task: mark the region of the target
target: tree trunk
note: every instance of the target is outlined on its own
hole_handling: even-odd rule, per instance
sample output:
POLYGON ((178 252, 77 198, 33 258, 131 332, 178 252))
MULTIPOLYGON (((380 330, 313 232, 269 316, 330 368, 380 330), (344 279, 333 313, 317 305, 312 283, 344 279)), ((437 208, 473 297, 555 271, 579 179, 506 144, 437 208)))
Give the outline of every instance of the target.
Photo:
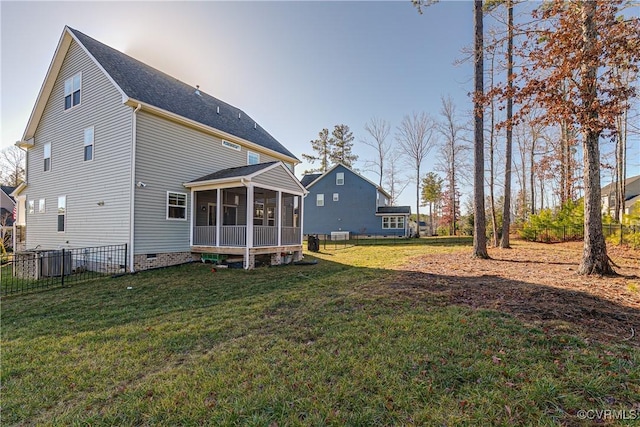
POLYGON ((507 0, 506 6, 508 11, 508 36, 507 59, 507 85, 509 93, 507 100, 507 122, 506 131, 505 164, 504 195, 503 215, 502 234, 500 243, 500 247, 504 249, 510 248, 510 243, 509 234, 511 214, 511 179, 512 157, 513 135, 512 121, 513 113, 513 98, 512 94, 513 86, 513 7, 512 0, 507 0))
MULTIPOLYGON (((615 273, 610 265, 602 226, 601 209, 600 164, 599 140, 600 131, 597 127, 598 112, 595 106, 597 97, 597 89, 596 84, 598 64, 594 61, 584 60, 581 69, 581 78, 584 89, 582 95, 588 119, 588 124, 583 132, 584 180, 584 239, 582 260, 578 269, 578 274, 593 275, 611 275, 615 273)), ((596 3, 591 1, 583 1, 582 6, 582 24, 584 52, 587 59, 593 49, 597 39, 597 33, 595 22, 596 3)))
POLYGON ((474 106, 475 113, 474 128, 474 216, 473 257, 486 259, 489 258, 486 243, 486 229, 484 199, 484 159, 483 116, 483 103, 481 98, 484 94, 483 75, 483 0, 474 0, 474 21, 475 41, 474 45, 475 65, 474 75, 475 79, 474 106))
POLYGON ((420 238, 420 216, 419 212, 420 200, 420 166, 419 161, 416 165, 416 174, 417 172, 416 179, 417 183, 416 188, 416 202, 417 200, 416 206, 417 228, 416 236, 420 238))

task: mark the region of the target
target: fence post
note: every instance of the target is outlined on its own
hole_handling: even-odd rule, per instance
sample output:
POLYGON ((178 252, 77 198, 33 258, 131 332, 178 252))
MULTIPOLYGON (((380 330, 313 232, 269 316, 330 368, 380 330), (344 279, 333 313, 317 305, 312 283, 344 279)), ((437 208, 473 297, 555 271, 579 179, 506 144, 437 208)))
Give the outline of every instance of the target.
POLYGON ((563 225, 562 241, 565 242, 566 240, 566 227, 567 226, 563 225))
POLYGON ((63 247, 61 254, 62 259, 61 260, 62 264, 61 269, 61 285, 64 286, 65 274, 65 250, 63 247))
POLYGON ((124 267, 125 273, 128 273, 128 245, 126 242, 124 245, 124 260, 125 258, 124 267))
POLYGON ((623 244, 623 225, 624 224, 620 223, 620 246, 624 245, 623 244))

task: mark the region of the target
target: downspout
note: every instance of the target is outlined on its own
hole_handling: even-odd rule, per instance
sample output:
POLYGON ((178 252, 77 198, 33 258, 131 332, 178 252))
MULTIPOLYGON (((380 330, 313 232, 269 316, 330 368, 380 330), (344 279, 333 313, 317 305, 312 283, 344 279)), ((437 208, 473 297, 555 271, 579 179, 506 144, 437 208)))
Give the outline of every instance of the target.
POLYGON ((135 212, 134 208, 136 187, 135 174, 136 149, 137 123, 137 112, 142 108, 141 104, 138 104, 136 108, 133 110, 132 117, 132 134, 131 165, 130 178, 131 176, 130 212, 129 249, 128 247, 129 259, 129 269, 131 273, 135 272, 134 263, 134 220, 135 212))
MULTIPOLYGON (((17 197, 14 197, 14 201, 17 206, 13 208, 16 214, 13 219, 12 230, 12 246, 14 253, 17 252, 17 228, 18 216, 22 220, 21 216, 20 207, 20 200, 17 199, 17 197)), ((20 150, 24 151, 25 155, 25 166, 24 170, 25 172, 24 182, 28 184, 28 151, 16 145, 20 150)), ((25 232, 26 226, 26 217, 23 222, 24 222, 24 226, 23 233, 25 232)), ((25 201, 25 207, 24 211, 26 214, 26 198, 25 201)), ((24 249, 26 249, 26 238, 24 242, 25 246, 24 249)))

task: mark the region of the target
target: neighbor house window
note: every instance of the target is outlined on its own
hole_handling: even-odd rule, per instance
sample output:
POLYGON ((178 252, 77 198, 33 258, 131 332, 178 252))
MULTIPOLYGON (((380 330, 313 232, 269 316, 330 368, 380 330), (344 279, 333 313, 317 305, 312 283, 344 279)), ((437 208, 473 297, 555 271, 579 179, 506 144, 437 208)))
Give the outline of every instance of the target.
POLYGON ((339 193, 333 193, 333 201, 335 202, 339 201, 339 193))
POLYGON ((45 143, 44 146, 44 171, 49 171, 51 168, 51 143, 45 143))
POLYGON ((93 160, 94 152, 94 127, 89 127, 84 130, 84 161, 88 161, 93 160))
POLYGON ((186 220, 186 208, 187 194, 183 193, 167 192, 167 219, 173 219, 186 220))
POLYGON ((80 104, 81 96, 81 72, 68 79, 65 82, 64 88, 65 104, 65 110, 73 107, 80 104))
POLYGON ((27 211, 29 214, 33 214, 35 211, 35 201, 33 200, 28 200, 27 207, 27 211))
POLYGON ((260 157, 258 153, 251 152, 249 151, 247 155, 247 163, 248 165, 252 165, 260 163, 260 157))
POLYGON ((336 185, 344 185, 344 174, 343 172, 340 172, 336 173, 336 185))
POLYGON ((398 216, 396 217, 392 216, 390 217, 383 217, 382 220, 382 228, 385 229, 404 229, 405 225, 405 218, 402 216, 398 216))
POLYGON ((45 199, 39 199, 39 207, 38 212, 41 213, 45 213, 45 199))
POLYGON ((57 232, 64 232, 66 227, 66 196, 58 196, 58 203, 57 226, 57 232))
POLYGON ((324 194, 317 194, 316 201, 316 206, 324 206, 324 194))

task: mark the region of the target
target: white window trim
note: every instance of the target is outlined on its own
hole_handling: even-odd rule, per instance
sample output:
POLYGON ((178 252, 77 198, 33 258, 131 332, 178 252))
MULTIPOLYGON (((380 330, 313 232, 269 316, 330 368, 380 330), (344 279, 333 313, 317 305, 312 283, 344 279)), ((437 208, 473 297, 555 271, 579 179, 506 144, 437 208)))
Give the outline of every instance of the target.
POLYGON ((259 164, 260 162, 260 154, 255 152, 249 151, 247 151, 247 165, 259 164), (254 155, 257 157, 257 161, 256 163, 252 163, 250 162, 250 158, 253 154, 254 155))
MULTIPOLYGON (((83 80, 82 75, 81 71, 74 74, 69 78, 65 79, 63 97, 63 103, 67 96, 66 87, 66 82, 70 80, 72 81, 72 90, 71 94, 72 104, 69 108, 64 108, 64 111, 70 111, 78 107, 82 104, 83 95, 82 84, 83 80), (80 89, 79 87, 80 95, 80 99, 79 104, 73 105, 73 79, 79 75, 80 77, 80 89)), ((64 103, 62 107, 66 107, 64 103)))
POLYGON ((44 198, 40 198, 42 199, 39 199, 38 209, 38 213, 46 213, 46 201, 44 198))
POLYGON ((175 221, 187 221, 188 194, 175 191, 166 191, 166 203, 165 208, 166 220, 175 221), (184 218, 175 218, 169 217, 169 210, 170 206, 179 207, 184 207, 177 205, 169 205, 169 195, 174 194, 183 195, 185 198, 185 204, 184 206, 185 214, 184 218))
POLYGON ((317 194, 316 197, 316 207, 317 205, 319 207, 324 206, 324 194, 317 194))
POLYGON ((333 200, 334 202, 338 202, 339 200, 339 193, 333 193, 333 200))
POLYGON ((336 185, 340 186, 344 185, 344 172, 337 172, 336 175, 336 185))
POLYGON ((33 199, 27 201, 27 214, 34 214, 35 212, 35 200, 33 199))
POLYGON ((406 224, 406 220, 404 216, 400 215, 395 215, 397 216, 386 216, 382 217, 382 228, 386 230, 401 230, 405 229, 406 224), (392 217, 395 221, 396 226, 395 227, 391 227, 391 221, 392 217), (387 225, 385 228, 385 218, 387 221, 387 225), (401 227, 400 225, 400 221, 402 221, 401 227))
POLYGON ((65 195, 61 195, 63 196, 58 196, 58 208, 56 214, 56 231, 59 233, 66 233, 67 229, 67 217, 68 213, 67 202, 67 196, 65 195), (58 230, 58 219, 60 215, 64 215, 64 220, 63 229, 62 231, 58 230), (60 214, 60 199, 64 197, 64 212, 60 214))
POLYGON ((93 161, 95 157, 95 126, 91 126, 86 128, 85 127, 83 134, 83 161, 87 162, 89 161, 93 161), (85 148, 91 144, 92 150, 91 149, 92 153, 91 159, 87 160, 85 157, 84 152, 85 154, 85 148), (87 143, 86 138, 86 133, 90 128, 91 130, 91 136, 92 136, 90 144, 87 143))

